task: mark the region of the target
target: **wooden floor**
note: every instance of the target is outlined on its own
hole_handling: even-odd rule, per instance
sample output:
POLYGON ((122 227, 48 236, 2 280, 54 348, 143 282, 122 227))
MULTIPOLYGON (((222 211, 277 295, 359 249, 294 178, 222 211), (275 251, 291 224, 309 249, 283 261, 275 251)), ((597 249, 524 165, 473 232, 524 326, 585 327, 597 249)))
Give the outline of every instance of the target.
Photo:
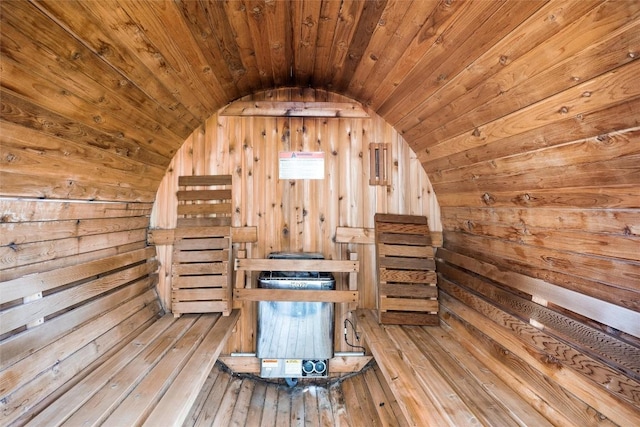
POLYGON ((334 380, 303 384, 302 382, 292 388, 283 383, 268 381, 252 376, 233 374, 218 361, 209 376, 184 426, 245 426, 249 427, 268 426, 355 426, 397 426, 402 427, 407 425, 377 366, 368 367, 360 373, 338 381, 334 380))
POLYGON ((358 321, 371 345, 371 349, 377 360, 357 374, 321 384, 300 384, 292 389, 283 383, 268 382, 254 376, 234 374, 218 361, 205 383, 185 423, 189 426, 356 426, 480 426, 549 426, 553 424, 494 374, 491 370, 462 347, 444 327, 395 326, 380 326, 359 316, 358 321))

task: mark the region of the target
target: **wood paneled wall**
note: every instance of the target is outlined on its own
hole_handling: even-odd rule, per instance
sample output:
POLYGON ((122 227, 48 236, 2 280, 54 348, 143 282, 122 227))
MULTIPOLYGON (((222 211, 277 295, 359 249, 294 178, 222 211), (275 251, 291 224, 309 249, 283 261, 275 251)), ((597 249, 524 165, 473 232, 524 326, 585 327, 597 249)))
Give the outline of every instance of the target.
POLYGON ((162 310, 155 287, 158 264, 154 259, 155 251, 145 243, 152 203, 98 202, 0 198, 0 334, 0 425, 22 425, 21 417, 28 417, 73 385, 75 377, 90 366, 95 368, 110 354, 120 348, 135 335, 136 331, 156 320, 162 310))
POLYGON ((6 281, 33 274, 92 261, 145 247, 150 214, 152 207, 151 203, 94 202, 83 200, 49 200, 0 198, 0 210, 2 217, 0 224, 0 282, 6 281))
POLYGON ((442 209, 444 249, 438 251, 438 265, 442 322, 471 351, 484 358, 522 394, 531 396, 538 402, 556 402, 541 407, 561 424, 597 425, 626 424, 640 412, 640 177, 640 91, 636 80, 640 74, 638 4, 633 2, 606 2, 595 6, 573 1, 556 18, 581 15, 575 22, 556 20, 563 25, 547 40, 534 41, 547 30, 541 23, 539 35, 517 39, 516 35, 525 28, 515 29, 507 39, 514 43, 487 51, 470 68, 435 90, 443 97, 434 97, 421 113, 420 123, 408 114, 402 119, 402 104, 384 117, 406 132, 432 182, 442 209))
MULTIPOLYGON (((415 155, 400 135, 381 118, 373 113, 367 119, 213 116, 190 136, 174 158, 159 188, 151 219, 151 227, 170 228, 175 226, 177 178, 181 175, 233 174, 233 226, 257 226, 259 242, 247 246, 247 257, 262 258, 274 251, 318 251, 330 259, 348 259, 347 251, 356 251, 362 264, 359 276, 360 306, 375 308, 376 295, 374 249, 372 245, 339 244, 335 242, 336 226, 373 228, 375 212, 424 215, 428 217, 431 229, 441 231, 439 208, 428 178, 415 155), (325 180, 278 180, 278 151, 323 151, 325 155, 325 180), (391 186, 369 186, 369 146, 370 142, 389 143, 392 149, 391 186)), ((324 91, 286 88, 257 94, 242 100, 309 101, 348 102, 352 100, 324 91)), ((170 310, 171 246, 157 246, 161 266, 159 292, 164 303, 170 310)))

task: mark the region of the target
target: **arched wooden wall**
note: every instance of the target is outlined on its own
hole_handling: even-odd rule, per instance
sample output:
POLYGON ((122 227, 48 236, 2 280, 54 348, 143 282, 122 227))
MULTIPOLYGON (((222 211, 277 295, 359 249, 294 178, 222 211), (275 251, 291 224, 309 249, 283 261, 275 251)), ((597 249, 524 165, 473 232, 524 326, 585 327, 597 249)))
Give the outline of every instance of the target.
MULTIPOLYGON (((178 175, 232 174, 233 178, 233 226, 257 226, 258 242, 246 245, 247 257, 262 258, 274 251, 309 251, 323 253, 327 259, 348 259, 347 251, 357 252, 362 264, 358 282, 361 307, 376 308, 375 251, 373 245, 336 243, 336 227, 347 227, 372 229, 375 212, 422 215, 428 218, 431 231, 441 232, 439 207, 430 183, 415 154, 397 132, 374 112, 367 118, 242 117, 213 115, 187 139, 172 161, 160 185, 150 220, 150 227, 163 229, 176 227, 176 196, 178 175), (325 178, 321 180, 282 180, 278 178, 278 151, 321 151, 325 153, 325 178), (391 149, 391 177, 389 186, 369 185, 369 143, 388 143, 391 149)), ((284 88, 256 94, 242 99, 258 101, 354 102, 346 97, 319 90, 292 88, 284 88)), ((158 290, 164 305, 171 311, 171 275, 172 245, 161 245, 157 247, 160 264, 158 290)))

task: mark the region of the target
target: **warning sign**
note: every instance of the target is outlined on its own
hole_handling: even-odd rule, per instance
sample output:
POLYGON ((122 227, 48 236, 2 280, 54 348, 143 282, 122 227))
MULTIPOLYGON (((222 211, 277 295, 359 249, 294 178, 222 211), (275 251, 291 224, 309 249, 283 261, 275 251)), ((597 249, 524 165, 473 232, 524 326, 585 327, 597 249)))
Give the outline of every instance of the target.
POLYGON ((324 152, 287 152, 283 151, 279 153, 279 179, 324 179, 324 152))

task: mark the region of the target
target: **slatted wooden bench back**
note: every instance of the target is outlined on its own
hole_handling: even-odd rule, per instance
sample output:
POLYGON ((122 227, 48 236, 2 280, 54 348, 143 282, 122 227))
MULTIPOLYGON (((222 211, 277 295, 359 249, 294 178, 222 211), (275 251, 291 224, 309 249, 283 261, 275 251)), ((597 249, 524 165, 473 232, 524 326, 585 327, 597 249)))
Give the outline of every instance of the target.
POLYGON ((437 276, 435 270, 435 260, 427 218, 422 216, 383 214, 375 214, 375 234, 378 283, 378 316, 381 323, 397 324, 434 325, 439 324, 438 313, 438 303, 437 276))
POLYGON ((221 312, 227 316, 232 310, 231 259, 231 222, 232 206, 230 202, 232 195, 232 175, 208 175, 206 176, 179 176, 177 197, 178 201, 177 210, 178 217, 174 243, 172 267, 172 312, 177 316, 186 313, 198 313, 221 312))
POLYGON ((28 275, 1 283, 0 304, 4 307, 0 314, 0 399, 2 406, 0 425, 9 425, 47 405, 50 401, 73 385, 74 381, 130 340, 141 330, 157 320, 162 311, 155 287, 157 265, 154 248, 148 247, 49 271, 28 275))

